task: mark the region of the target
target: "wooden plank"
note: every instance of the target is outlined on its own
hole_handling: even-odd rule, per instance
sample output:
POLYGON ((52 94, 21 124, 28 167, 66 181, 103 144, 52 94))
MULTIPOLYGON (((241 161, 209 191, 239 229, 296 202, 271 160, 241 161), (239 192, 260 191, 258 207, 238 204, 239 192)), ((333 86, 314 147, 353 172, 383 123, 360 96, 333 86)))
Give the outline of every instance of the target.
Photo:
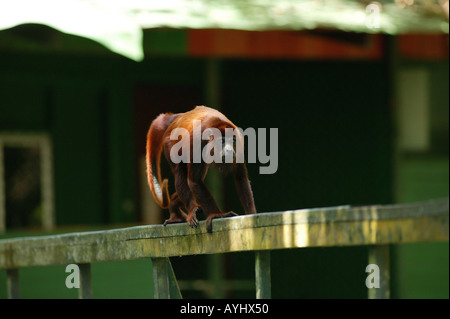
POLYGON ((168 258, 152 258, 153 268, 154 292, 154 299, 169 299, 170 297, 169 275, 169 271, 168 264, 169 266, 168 258))
POLYGON ((390 250, 389 245, 377 245, 369 247, 369 265, 376 265, 378 269, 377 270, 379 277, 377 279, 379 287, 368 288, 368 299, 390 299, 390 250))
POLYGON ((20 297, 19 273, 18 269, 8 269, 7 271, 6 269, 7 279, 7 295, 9 299, 19 299, 20 297))
POLYGON ((271 299, 271 278, 270 251, 257 251, 255 254, 255 275, 256 295, 256 299, 271 299))
POLYGON ((204 220, 197 228, 193 229, 184 224, 140 226, 122 229, 48 236, 0 240, 0 269, 8 269, 33 266, 124 260, 152 257, 164 257, 260 250, 313 247, 364 245, 437 241, 447 241, 449 237, 449 199, 406 205, 354 207, 337 207, 289 211, 241 216, 213 220, 213 234, 206 233, 204 220))
POLYGON ((79 295, 79 299, 91 299, 92 297, 92 289, 91 268, 91 264, 87 263, 88 264, 78 264, 80 272, 80 282, 79 295))

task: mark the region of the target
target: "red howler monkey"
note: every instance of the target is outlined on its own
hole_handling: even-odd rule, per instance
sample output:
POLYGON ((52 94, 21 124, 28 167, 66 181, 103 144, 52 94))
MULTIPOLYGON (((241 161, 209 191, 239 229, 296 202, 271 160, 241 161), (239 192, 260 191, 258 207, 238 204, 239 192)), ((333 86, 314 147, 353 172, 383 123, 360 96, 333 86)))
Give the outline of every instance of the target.
MULTIPOLYGON (((162 208, 169 208, 170 215, 169 219, 165 220, 164 225, 171 223, 187 222, 190 227, 197 227, 198 223, 196 212, 199 206, 207 216, 206 224, 208 232, 212 233, 212 219, 237 215, 233 212, 224 213, 218 207, 204 181, 209 166, 216 165, 223 171, 233 171, 237 192, 246 214, 256 213, 253 196, 244 161, 240 162, 236 161, 236 153, 235 140, 231 138, 221 138, 219 142, 220 148, 221 164, 214 161, 209 164, 202 159, 197 164, 193 159, 194 120, 201 121, 201 134, 206 130, 214 128, 219 130, 224 137, 226 128, 234 129, 235 137, 241 141, 243 146, 243 136, 239 129, 219 111, 203 106, 198 106, 191 111, 176 114, 168 113, 160 114, 151 124, 147 135, 146 156, 147 173, 149 186, 156 201, 162 208), (181 161, 177 163, 171 160, 171 151, 173 146, 180 141, 171 138, 172 130, 182 128, 189 133, 189 144, 182 150, 188 150, 189 160, 181 161), (175 179, 175 192, 169 197, 168 179, 161 180, 160 162, 163 149, 175 179), (225 160, 225 156, 232 156, 233 161, 225 160)), ((210 141, 201 140, 201 149, 217 137, 210 134, 210 141)))

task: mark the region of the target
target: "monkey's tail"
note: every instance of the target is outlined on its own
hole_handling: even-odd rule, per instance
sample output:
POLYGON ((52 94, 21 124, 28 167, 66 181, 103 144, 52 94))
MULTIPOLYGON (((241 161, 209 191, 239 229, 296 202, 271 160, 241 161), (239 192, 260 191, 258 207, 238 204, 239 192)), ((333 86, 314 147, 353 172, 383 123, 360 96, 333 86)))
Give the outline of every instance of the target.
POLYGON ((156 202, 163 208, 169 208, 170 198, 168 188, 168 179, 164 179, 161 183, 161 173, 160 164, 164 141, 163 140, 164 134, 168 127, 176 117, 172 114, 167 113, 163 114, 160 114, 151 124, 147 134, 146 155, 147 177, 149 186, 156 202))

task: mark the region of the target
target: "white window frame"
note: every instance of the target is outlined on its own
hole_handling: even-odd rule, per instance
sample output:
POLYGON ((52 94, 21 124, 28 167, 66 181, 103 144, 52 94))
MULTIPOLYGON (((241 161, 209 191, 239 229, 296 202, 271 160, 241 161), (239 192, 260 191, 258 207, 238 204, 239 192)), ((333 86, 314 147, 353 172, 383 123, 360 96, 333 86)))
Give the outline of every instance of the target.
POLYGON ((6 196, 4 166, 4 147, 38 147, 40 155, 41 197, 43 210, 42 225, 43 229, 48 230, 53 229, 55 225, 54 210, 53 174, 52 145, 49 135, 42 133, 8 133, 2 132, 0 135, 0 233, 5 232, 6 230, 6 196))

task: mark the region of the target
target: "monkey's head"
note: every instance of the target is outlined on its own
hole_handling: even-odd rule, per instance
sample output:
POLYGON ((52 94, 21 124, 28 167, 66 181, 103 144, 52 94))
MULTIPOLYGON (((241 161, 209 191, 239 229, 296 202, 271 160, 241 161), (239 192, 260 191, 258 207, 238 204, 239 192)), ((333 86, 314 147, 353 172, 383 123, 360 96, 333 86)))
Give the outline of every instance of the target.
POLYGON ((215 165, 222 173, 226 173, 231 172, 236 162, 236 157, 235 144, 236 146, 235 138, 231 137, 232 138, 222 137, 216 141, 220 146, 220 150, 218 156, 220 159, 219 163, 215 163, 215 165))
POLYGON ((222 163, 234 163, 236 159, 236 150, 235 152, 236 139, 233 137, 221 137, 218 142, 220 145, 220 154, 219 154, 222 161, 222 163))
POLYGON ((207 137, 207 141, 204 146, 202 155, 205 162, 214 166, 218 167, 221 171, 225 172, 230 171, 236 162, 236 139, 234 135, 228 136, 226 135, 218 129, 214 130, 215 129, 208 128, 204 134, 205 137, 207 137))

